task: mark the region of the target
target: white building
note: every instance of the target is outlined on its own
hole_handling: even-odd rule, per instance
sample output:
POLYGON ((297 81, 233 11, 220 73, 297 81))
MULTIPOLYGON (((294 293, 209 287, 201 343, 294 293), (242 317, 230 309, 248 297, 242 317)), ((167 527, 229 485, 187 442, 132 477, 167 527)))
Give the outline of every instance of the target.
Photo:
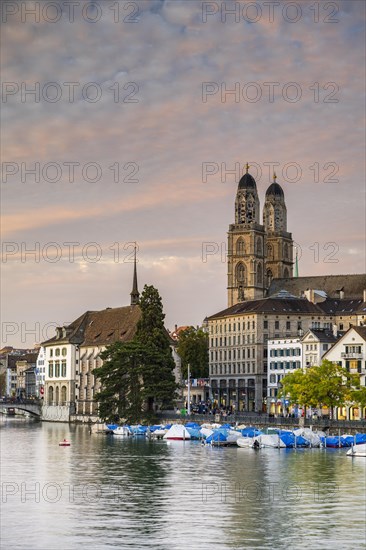
POLYGON ((340 337, 342 335, 337 332, 337 327, 335 324, 332 331, 327 327, 323 329, 315 328, 309 329, 302 339, 302 349, 303 367, 309 367, 321 364, 323 356, 340 337))
POLYGON ((44 394, 45 374, 46 357, 45 348, 41 346, 37 357, 36 366, 36 394, 38 398, 43 398, 44 394))
MULTIPOLYGON (((323 358, 340 365, 353 374, 359 374, 360 378, 360 387, 366 387, 366 326, 353 326, 324 354, 323 358)), ((366 414, 366 407, 362 409, 356 404, 350 404, 350 406, 342 408, 338 413, 338 418, 354 419, 365 418, 366 414)))
POLYGON ((267 409, 270 414, 281 414, 286 405, 285 401, 278 398, 279 384, 284 376, 302 367, 302 346, 300 337, 296 338, 282 338, 272 339, 268 341, 268 362, 269 366, 268 373, 268 384, 267 409))

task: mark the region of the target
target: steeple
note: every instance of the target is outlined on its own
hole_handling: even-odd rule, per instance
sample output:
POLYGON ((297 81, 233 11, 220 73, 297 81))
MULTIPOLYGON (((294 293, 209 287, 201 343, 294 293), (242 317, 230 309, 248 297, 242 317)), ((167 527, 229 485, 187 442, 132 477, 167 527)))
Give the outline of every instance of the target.
POLYGON ((131 305, 137 305, 139 301, 139 294, 137 280, 137 273, 136 262, 137 264, 136 255, 136 243, 135 241, 134 252, 134 266, 133 281, 132 292, 130 293, 131 297, 131 305))

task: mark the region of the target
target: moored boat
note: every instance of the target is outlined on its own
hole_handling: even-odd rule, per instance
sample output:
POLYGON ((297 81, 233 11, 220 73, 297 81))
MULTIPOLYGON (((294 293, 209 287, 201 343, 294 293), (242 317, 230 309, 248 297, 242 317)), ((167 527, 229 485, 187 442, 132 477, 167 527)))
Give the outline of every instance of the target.
POLYGON ((352 445, 351 448, 346 452, 347 456, 364 457, 366 457, 366 443, 362 443, 364 444, 360 444, 352 445))
POLYGON ((132 435, 132 433, 130 429, 126 426, 118 426, 117 428, 113 430, 113 434, 116 435, 124 437, 128 437, 128 436, 132 435))
POLYGON ((171 427, 163 437, 163 439, 168 440, 183 440, 183 441, 192 439, 191 438, 191 436, 187 429, 183 425, 179 424, 173 424, 171 427))

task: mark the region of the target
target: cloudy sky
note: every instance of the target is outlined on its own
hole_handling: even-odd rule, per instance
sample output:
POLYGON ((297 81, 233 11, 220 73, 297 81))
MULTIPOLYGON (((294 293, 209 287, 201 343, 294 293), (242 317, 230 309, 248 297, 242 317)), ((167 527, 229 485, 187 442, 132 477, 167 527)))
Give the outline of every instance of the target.
POLYGON ((289 228, 300 252, 300 275, 360 273, 365 271, 365 160, 364 117, 365 70, 365 3, 357 1, 319 2, 204 2, 172 0, 79 2, 3 2, 2 11, 2 344, 28 346, 53 334, 52 325, 70 322, 83 312, 129 304, 132 278, 131 243, 138 242, 138 274, 140 291, 145 283, 158 287, 164 301, 167 325, 195 324, 226 306, 226 233, 234 218, 234 204, 237 182, 247 161, 257 182, 261 205, 275 165, 279 182, 285 190, 289 228))

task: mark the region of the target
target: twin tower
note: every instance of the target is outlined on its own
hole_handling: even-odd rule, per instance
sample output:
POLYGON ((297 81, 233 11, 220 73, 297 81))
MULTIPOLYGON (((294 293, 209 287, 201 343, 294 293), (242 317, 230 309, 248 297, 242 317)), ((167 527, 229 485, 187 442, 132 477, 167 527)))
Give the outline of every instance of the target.
POLYGON ((293 276, 293 245, 292 234, 287 232, 287 211, 282 187, 276 182, 276 174, 273 182, 266 191, 263 213, 263 224, 259 224, 260 216, 260 206, 255 179, 248 172, 249 167, 247 163, 245 173, 240 180, 236 196, 235 207, 235 223, 229 226, 228 239, 228 307, 247 300, 260 299, 266 296, 268 289, 273 278, 289 278, 293 276))

